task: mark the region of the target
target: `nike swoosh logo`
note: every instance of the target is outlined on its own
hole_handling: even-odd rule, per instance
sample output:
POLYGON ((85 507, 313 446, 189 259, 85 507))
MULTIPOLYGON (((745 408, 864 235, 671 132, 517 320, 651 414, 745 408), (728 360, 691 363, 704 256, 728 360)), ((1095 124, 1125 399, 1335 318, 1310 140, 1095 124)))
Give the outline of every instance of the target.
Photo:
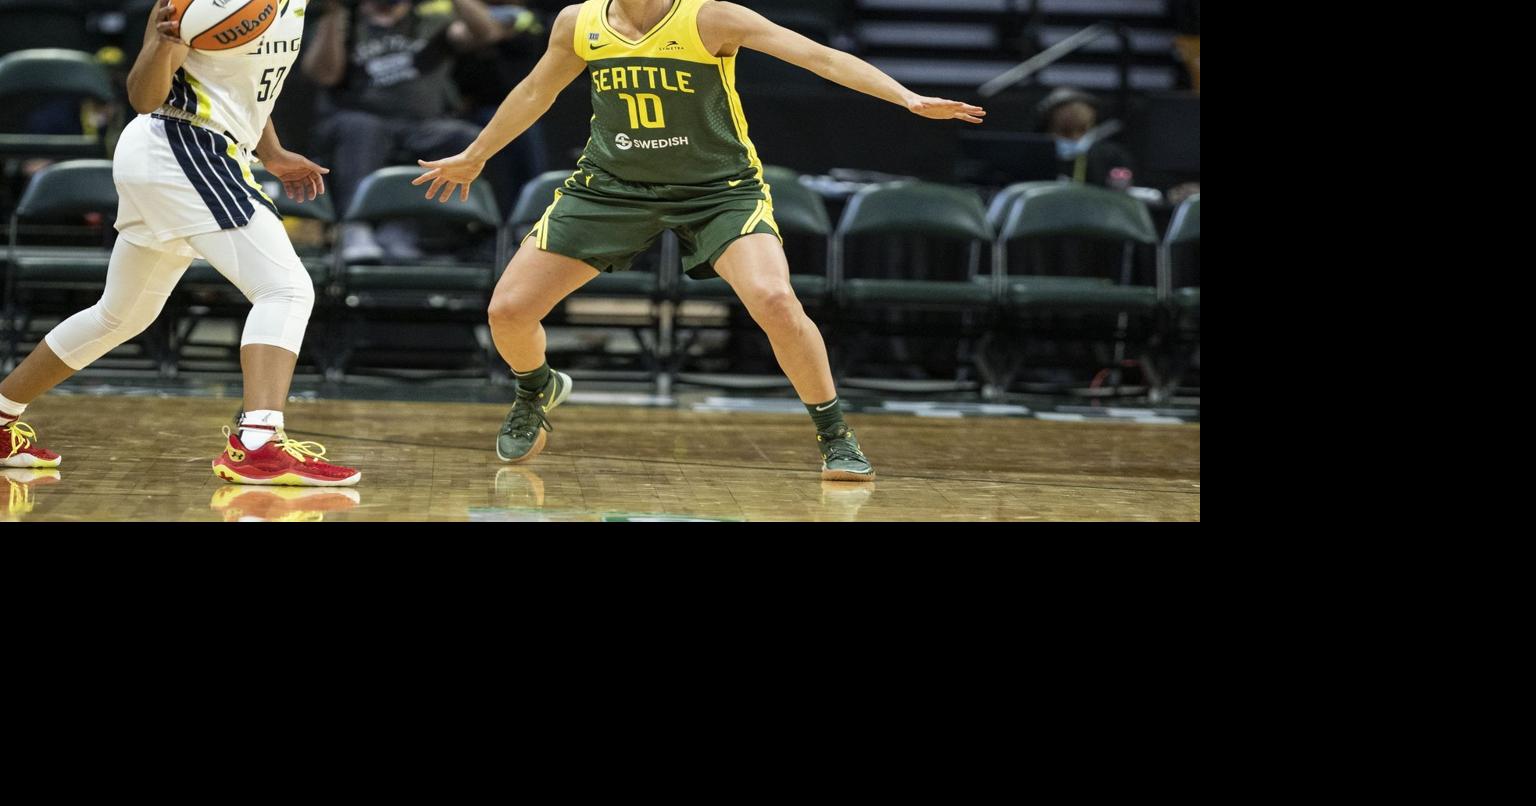
POLYGON ((743 180, 728 180, 729 187, 733 188, 741 184, 743 180))
POLYGON ((607 47, 613 43, 606 43, 602 45, 589 45, 590 50, 596 50, 607 47))
POLYGON ((816 410, 819 412, 825 411, 836 405, 838 401, 834 401, 823 407, 821 406, 816 407, 816 410))

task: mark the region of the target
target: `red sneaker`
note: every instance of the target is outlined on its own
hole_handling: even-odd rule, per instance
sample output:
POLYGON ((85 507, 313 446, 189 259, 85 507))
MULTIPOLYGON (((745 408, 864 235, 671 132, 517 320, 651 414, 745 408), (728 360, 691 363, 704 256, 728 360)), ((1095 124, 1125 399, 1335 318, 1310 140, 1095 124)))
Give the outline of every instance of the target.
POLYGON ((287 486, 342 487, 355 485, 361 480, 361 473, 357 470, 324 462, 325 448, 317 443, 292 441, 280 430, 271 441, 253 451, 246 450, 241 442, 226 425, 225 432, 229 442, 226 450, 211 463, 214 474, 225 481, 238 484, 287 486))
POLYGON ((28 424, 16 421, 0 427, 0 467, 17 468, 57 468, 61 462, 61 457, 56 453, 43 449, 36 445, 37 434, 28 424))

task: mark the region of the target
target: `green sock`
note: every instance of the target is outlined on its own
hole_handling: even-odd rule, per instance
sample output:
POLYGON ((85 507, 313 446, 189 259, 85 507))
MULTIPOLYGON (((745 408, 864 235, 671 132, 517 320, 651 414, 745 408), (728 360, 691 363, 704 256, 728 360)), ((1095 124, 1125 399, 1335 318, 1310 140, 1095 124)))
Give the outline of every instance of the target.
POLYGON ((550 381, 552 376, 552 371, 547 362, 537 369, 526 372, 520 372, 514 369, 513 373, 517 381, 517 392, 519 397, 526 399, 531 399, 536 397, 543 391, 550 381))
POLYGON ((812 418, 819 433, 829 434, 838 430, 838 426, 846 426, 841 405, 840 398, 834 398, 832 401, 818 405, 814 404, 805 404, 808 412, 812 418))

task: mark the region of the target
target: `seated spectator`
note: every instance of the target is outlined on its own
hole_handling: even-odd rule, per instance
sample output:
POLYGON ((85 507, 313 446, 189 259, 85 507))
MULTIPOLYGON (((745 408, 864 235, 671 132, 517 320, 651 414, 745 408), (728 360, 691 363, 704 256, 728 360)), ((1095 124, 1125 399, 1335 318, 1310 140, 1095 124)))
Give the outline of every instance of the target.
MULTIPOLYGON (((330 154, 330 188, 340 209, 346 209, 363 178, 378 168, 461 152, 480 133, 476 125, 449 117, 457 104, 457 92, 449 77, 456 54, 488 44, 500 37, 501 29, 480 0, 331 0, 310 3, 309 14, 324 10, 304 48, 302 70, 325 91, 321 97, 316 135, 321 152, 330 154)), ((387 258, 404 262, 420 258, 414 227, 405 221, 373 229, 365 225, 348 225, 342 231, 342 255, 352 263, 387 258)))
POLYGON ((1051 93, 1037 108, 1046 131, 1057 139, 1061 175, 1073 181, 1122 189, 1130 184, 1134 167, 1131 155, 1123 146, 1100 138, 1085 138, 1099 123, 1099 101, 1092 95, 1070 88, 1060 88, 1051 93))
MULTIPOLYGON (((508 92, 529 74, 547 49, 550 23, 567 2, 555 0, 547 11, 536 8, 530 0, 485 0, 499 27, 498 37, 490 46, 462 56, 456 64, 453 79, 463 98, 467 119, 484 127, 506 99, 508 92)), ((500 208, 508 212, 514 207, 523 185, 546 170, 544 127, 542 121, 536 123, 488 162, 484 175, 493 185, 500 208)))

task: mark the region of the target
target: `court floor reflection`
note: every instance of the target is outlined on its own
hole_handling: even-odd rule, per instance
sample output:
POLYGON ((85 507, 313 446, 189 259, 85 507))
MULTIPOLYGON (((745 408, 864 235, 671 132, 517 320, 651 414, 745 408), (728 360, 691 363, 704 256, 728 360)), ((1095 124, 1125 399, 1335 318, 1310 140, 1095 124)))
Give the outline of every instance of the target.
POLYGON ((6 500, 3 521, 19 521, 32 512, 36 505, 38 490, 62 481, 62 473, 57 469, 8 468, 0 470, 0 475, 6 482, 6 500))
POLYGON ((361 493, 356 488, 315 488, 251 486, 229 484, 216 489, 209 504, 210 509, 220 514, 225 522, 290 522, 325 521, 329 515, 355 509, 362 501, 361 493))
POLYGON ((1200 426, 1054 422, 1006 418, 947 420, 900 415, 861 415, 853 422, 881 477, 876 484, 821 482, 818 455, 804 415, 571 405, 563 407, 549 449, 529 465, 507 466, 495 457, 493 436, 506 411, 501 404, 293 400, 287 415, 295 438, 320 442, 339 460, 364 470, 360 487, 340 490, 250 487, 223 484, 208 470, 232 407, 229 399, 62 396, 42 401, 28 417, 50 447, 65 456, 65 480, 55 471, 5 470, 5 521, 570 521, 678 520, 759 521, 1200 520, 1200 426), (131 414, 135 426, 125 432, 120 422, 131 414))

